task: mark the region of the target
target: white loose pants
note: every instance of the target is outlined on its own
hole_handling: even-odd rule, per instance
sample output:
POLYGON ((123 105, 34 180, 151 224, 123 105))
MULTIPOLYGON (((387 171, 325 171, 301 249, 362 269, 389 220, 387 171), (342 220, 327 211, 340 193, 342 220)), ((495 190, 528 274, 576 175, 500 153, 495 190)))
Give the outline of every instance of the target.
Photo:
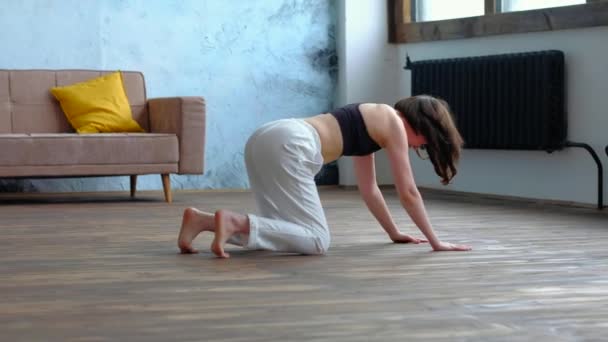
POLYGON ((248 140, 245 151, 245 160, 251 188, 258 208, 258 215, 249 214, 250 234, 235 236, 227 242, 252 249, 317 255, 326 253, 330 243, 330 235, 325 215, 320 200, 314 178, 323 165, 320 139, 314 127, 300 119, 284 119, 264 124, 248 140))

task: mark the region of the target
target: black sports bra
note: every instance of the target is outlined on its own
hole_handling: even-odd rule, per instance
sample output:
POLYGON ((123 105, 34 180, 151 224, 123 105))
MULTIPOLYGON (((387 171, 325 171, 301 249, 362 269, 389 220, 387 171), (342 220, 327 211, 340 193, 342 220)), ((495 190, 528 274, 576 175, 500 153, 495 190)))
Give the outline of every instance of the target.
POLYGON ((361 156, 373 153, 381 149, 381 147, 370 137, 361 113, 359 109, 359 103, 354 104, 350 104, 340 108, 335 109, 330 112, 337 120, 341 130, 343 141, 343 156, 361 156))

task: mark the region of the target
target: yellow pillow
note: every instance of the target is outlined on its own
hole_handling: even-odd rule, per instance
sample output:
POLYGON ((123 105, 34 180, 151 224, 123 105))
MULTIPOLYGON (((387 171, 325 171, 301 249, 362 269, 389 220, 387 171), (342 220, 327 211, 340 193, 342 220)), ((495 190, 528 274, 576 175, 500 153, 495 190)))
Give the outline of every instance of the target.
POLYGON ((123 86, 122 76, 121 72, 114 72, 97 78, 67 86, 51 88, 51 92, 60 103, 62 109, 68 120, 78 133, 139 132, 145 131, 132 118, 131 108, 123 86))

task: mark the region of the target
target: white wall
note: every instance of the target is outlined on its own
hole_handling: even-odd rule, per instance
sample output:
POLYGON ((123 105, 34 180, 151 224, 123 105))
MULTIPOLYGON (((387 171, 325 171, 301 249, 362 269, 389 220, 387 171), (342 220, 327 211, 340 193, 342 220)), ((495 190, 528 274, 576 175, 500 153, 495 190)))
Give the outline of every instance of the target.
MULTIPOLYGON (((346 85, 340 77, 338 93, 344 91, 342 102, 374 101, 392 104, 398 97, 410 95, 409 72, 402 69, 406 53, 414 60, 482 55, 552 49, 563 50, 566 56, 567 90, 567 106, 569 125, 568 140, 589 143, 597 152, 608 169, 608 159, 603 149, 608 142, 608 96, 604 93, 608 85, 608 27, 603 27, 444 41, 396 45, 387 45, 386 24, 386 2, 374 0, 350 2, 343 8, 347 30, 344 47, 339 48, 340 61, 345 63, 346 85)), ((597 170, 591 156, 583 150, 570 148, 551 154, 543 152, 484 150, 464 150, 458 174, 451 186, 442 187, 428 162, 419 160, 412 154, 413 167, 418 186, 448 189, 459 191, 595 204, 597 199, 597 170)), ((391 183, 387 162, 382 160, 377 163, 379 184, 391 183)), ((354 183, 351 170, 345 170, 346 166, 341 162, 341 184, 349 185, 354 183)), ((604 178, 608 179, 608 170, 604 170, 604 178)))
MULTIPOLYGON (((338 87, 337 91, 336 106, 357 102, 375 102, 393 104, 398 98, 402 97, 402 92, 397 86, 400 82, 401 67, 399 53, 399 46, 387 43, 386 0, 338 0, 336 42, 339 61, 338 87)), ((355 181, 350 158, 344 157, 339 160, 340 185, 354 185, 355 181)), ((378 178, 384 185, 392 182, 387 168, 382 166, 386 164, 386 155, 380 151, 376 156, 378 168, 378 178)))

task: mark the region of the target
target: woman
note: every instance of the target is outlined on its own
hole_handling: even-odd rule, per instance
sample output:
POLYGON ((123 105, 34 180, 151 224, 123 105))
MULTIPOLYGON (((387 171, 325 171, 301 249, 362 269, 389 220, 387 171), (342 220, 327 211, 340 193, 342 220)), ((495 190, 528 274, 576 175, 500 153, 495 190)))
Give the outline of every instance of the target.
POLYGON ((470 251, 470 246, 452 244, 440 241, 433 230, 414 180, 407 152, 408 148, 425 149, 442 183, 447 185, 456 173, 456 164, 459 159, 462 139, 453 122, 447 102, 429 96, 414 96, 399 101, 393 106, 367 103, 349 105, 327 113, 303 119, 287 119, 271 122, 262 126, 248 140, 245 151, 245 160, 250 183, 259 211, 258 215, 246 215, 226 210, 219 210, 213 214, 190 208, 185 210, 177 244, 182 253, 197 253, 191 243, 203 230, 215 233, 211 248, 212 252, 222 259, 230 256, 223 250, 226 243, 236 244, 247 248, 306 254, 325 254, 330 244, 330 233, 313 177, 324 164, 336 160, 342 155, 353 156, 355 173, 360 193, 368 208, 392 240, 397 243, 414 243, 429 242, 434 251, 470 251), (393 220, 375 180, 374 152, 382 148, 386 150, 401 204, 427 239, 420 239, 401 233, 393 220))

